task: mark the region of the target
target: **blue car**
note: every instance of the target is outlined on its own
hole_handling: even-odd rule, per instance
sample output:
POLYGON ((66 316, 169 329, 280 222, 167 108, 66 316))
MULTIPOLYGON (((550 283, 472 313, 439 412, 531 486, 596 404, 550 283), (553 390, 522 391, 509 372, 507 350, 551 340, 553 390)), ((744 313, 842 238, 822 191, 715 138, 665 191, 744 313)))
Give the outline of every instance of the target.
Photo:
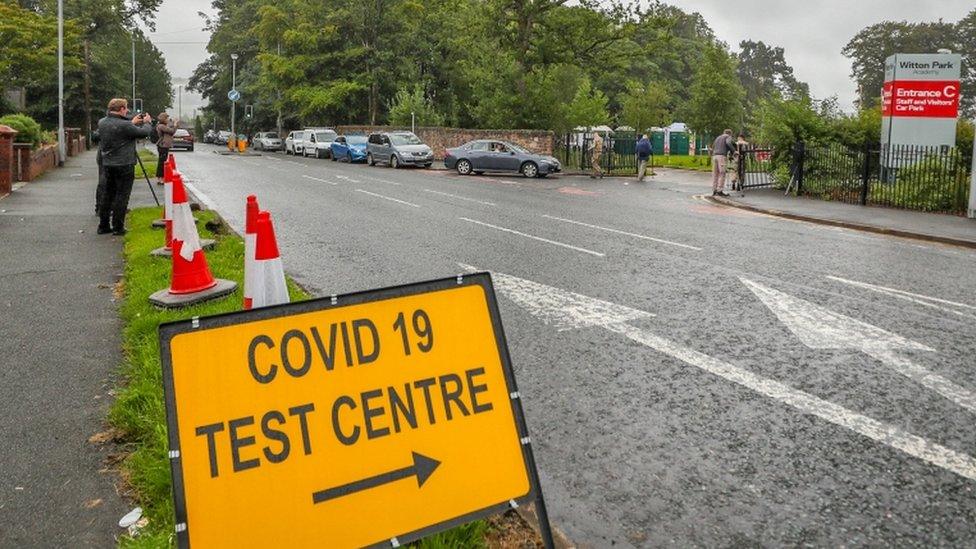
POLYGON ((365 161, 367 156, 366 150, 367 146, 367 136, 355 135, 348 136, 339 136, 331 143, 331 157, 333 161, 344 160, 351 163, 354 162, 365 161))

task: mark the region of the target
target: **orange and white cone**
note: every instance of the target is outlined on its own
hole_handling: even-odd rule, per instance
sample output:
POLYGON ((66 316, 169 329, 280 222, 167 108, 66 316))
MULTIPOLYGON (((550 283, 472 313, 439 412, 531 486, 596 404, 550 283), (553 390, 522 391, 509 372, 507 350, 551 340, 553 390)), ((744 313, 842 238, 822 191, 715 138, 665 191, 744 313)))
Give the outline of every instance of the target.
MULTIPOLYGON (((182 174, 178 171, 173 171, 168 179, 164 180, 164 210, 165 242, 164 246, 156 249, 150 253, 154 256, 161 256, 170 257, 172 253, 173 227, 173 194, 174 182, 179 181, 179 186, 184 189, 182 174)), ((214 249, 215 241, 211 239, 203 239, 199 241, 201 246, 204 250, 214 249)))
POLYGON ((232 293, 236 288, 236 282, 214 278, 210 271, 187 198, 186 192, 181 178, 174 178, 172 186, 172 267, 170 287, 156 292, 149 297, 150 302, 160 307, 173 308, 186 306, 232 293))
MULTIPOLYGON (((163 175, 164 193, 171 193, 170 188, 166 184, 171 183, 173 176, 177 173, 175 161, 174 157, 171 154, 163 164, 163 175)), ((171 218, 171 214, 168 209, 169 202, 166 202, 164 208, 164 217, 153 221, 152 226, 154 228, 162 228, 166 227, 165 221, 171 218)), ((169 249, 169 236, 167 236, 167 249, 169 249)))
POLYGON ((256 224, 257 236, 256 243, 254 283, 251 306, 255 308, 287 303, 290 302, 286 284, 284 271, 271 219, 269 212, 259 212, 256 224))
POLYGON ((252 308, 254 290, 255 286, 254 280, 258 266, 256 263, 256 252, 257 224, 259 212, 259 206, 255 195, 248 195, 246 205, 244 244, 245 244, 243 301, 243 308, 247 310, 252 308))

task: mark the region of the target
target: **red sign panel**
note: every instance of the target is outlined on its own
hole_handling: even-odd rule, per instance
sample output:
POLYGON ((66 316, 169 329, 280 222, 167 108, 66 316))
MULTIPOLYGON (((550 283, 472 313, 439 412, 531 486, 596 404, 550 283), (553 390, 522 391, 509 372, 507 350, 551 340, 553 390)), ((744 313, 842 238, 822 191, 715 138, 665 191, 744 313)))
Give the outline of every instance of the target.
POLYGON ((958 116, 960 93, 960 81, 893 81, 884 83, 882 100, 883 116, 894 117, 954 118, 958 116))

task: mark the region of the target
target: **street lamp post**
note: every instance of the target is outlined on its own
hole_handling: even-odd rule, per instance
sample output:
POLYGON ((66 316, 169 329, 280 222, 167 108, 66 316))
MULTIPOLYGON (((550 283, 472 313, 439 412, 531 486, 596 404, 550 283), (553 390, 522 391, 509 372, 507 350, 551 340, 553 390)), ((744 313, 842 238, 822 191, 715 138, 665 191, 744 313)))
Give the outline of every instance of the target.
POLYGON ((181 122, 183 118, 182 107, 182 85, 178 85, 178 118, 181 122))
MULTIPOLYGON (((236 102, 231 99, 231 132, 235 142, 237 138, 235 121, 236 115, 236 102)), ((236 90, 236 61, 238 58, 238 54, 231 54, 232 64, 232 90, 236 90)))
POLYGON ((63 59, 64 55, 63 34, 63 0, 58 0, 57 10, 58 8, 58 141, 59 157, 58 161, 59 165, 63 165, 66 155, 66 139, 64 127, 64 70, 63 59))
POLYGON ((135 53, 136 39, 133 31, 131 38, 131 56, 132 78, 132 94, 133 102, 135 101, 136 93, 136 70, 135 53))

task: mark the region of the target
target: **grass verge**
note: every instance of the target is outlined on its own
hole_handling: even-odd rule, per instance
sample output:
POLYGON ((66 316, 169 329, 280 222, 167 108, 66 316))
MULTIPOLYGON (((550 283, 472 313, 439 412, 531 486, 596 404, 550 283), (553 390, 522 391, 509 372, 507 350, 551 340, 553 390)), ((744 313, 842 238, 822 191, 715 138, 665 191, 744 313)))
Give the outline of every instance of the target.
POLYGON ((146 172, 143 172, 141 165, 137 163, 135 167, 135 176, 136 180, 144 178, 144 173, 152 180, 155 178, 158 161, 158 156, 150 150, 143 148, 138 148, 138 155, 146 169, 146 172))
MULTIPOLYGON (((170 264, 168 260, 150 256, 150 251, 162 245, 163 231, 150 229, 151 222, 160 216, 160 208, 141 208, 133 211, 130 215, 124 249, 125 267, 121 289, 124 299, 122 304, 124 364, 123 369, 125 383, 110 411, 109 419, 129 453, 123 464, 122 474, 133 496, 143 508, 149 524, 135 537, 124 536, 119 540, 122 547, 169 547, 173 545, 174 513, 172 499, 165 414, 157 327, 161 323, 240 310, 242 301, 244 250, 243 239, 228 230, 216 212, 202 211, 197 213, 201 238, 214 238, 217 242, 215 249, 207 253, 208 264, 215 277, 237 281, 238 291, 226 298, 178 310, 160 310, 147 301, 150 294, 169 285, 170 264)), ((423 540, 416 546, 429 549, 454 549, 487 547, 490 541, 498 538, 505 516, 495 520, 474 522, 423 540)), ((293 302, 311 297, 289 279, 289 293, 293 302)), ((534 539, 534 532, 530 530, 525 538, 534 539)))
POLYGON ((654 167, 682 169, 709 172, 711 171, 711 161, 710 157, 703 155, 654 155, 654 167))

